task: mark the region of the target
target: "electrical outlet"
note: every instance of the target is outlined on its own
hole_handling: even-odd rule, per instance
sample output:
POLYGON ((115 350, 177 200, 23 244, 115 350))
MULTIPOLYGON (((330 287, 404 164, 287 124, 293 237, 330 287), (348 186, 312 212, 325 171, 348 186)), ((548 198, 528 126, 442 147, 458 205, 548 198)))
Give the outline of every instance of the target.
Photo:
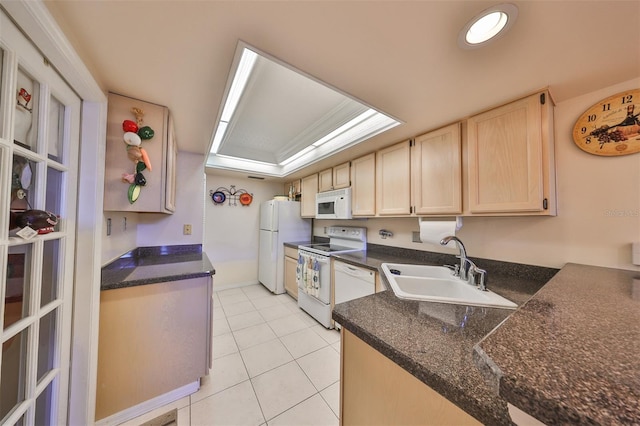
POLYGON ((183 227, 183 234, 186 235, 191 235, 192 233, 192 228, 191 224, 185 224, 183 227))

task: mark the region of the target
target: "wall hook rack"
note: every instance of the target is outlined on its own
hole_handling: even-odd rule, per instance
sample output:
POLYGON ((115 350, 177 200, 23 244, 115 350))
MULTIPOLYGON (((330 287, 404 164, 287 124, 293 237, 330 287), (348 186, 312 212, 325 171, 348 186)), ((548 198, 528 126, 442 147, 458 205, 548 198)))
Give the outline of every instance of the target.
POLYGON ((248 192, 244 189, 236 189, 235 185, 231 185, 228 189, 224 187, 219 187, 215 190, 210 190, 209 194, 215 205, 222 205, 227 201, 229 206, 237 206, 238 200, 242 206, 246 206, 250 205, 253 199, 253 194, 248 192))

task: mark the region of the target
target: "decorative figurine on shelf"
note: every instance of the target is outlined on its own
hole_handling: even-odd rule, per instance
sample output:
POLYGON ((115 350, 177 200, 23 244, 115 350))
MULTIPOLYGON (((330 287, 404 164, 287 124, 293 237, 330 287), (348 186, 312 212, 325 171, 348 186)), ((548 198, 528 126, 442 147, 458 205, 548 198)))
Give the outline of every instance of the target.
POLYGON ((145 186, 147 182, 141 171, 147 170, 152 171, 151 163, 148 155, 145 149, 141 147, 142 141, 146 141, 152 139, 156 133, 148 126, 142 126, 143 122, 144 110, 134 107, 130 110, 135 115, 136 121, 128 120, 123 121, 122 126, 124 133, 123 139, 126 145, 127 153, 128 158, 135 163, 135 169, 134 173, 122 173, 122 181, 129 184, 128 197, 129 202, 132 204, 137 200, 140 194, 141 187, 145 186))
POLYGON ((28 227, 40 234, 46 234, 54 231, 54 227, 58 224, 59 217, 52 213, 41 210, 25 210, 27 211, 18 212, 10 211, 10 219, 9 230, 28 227))

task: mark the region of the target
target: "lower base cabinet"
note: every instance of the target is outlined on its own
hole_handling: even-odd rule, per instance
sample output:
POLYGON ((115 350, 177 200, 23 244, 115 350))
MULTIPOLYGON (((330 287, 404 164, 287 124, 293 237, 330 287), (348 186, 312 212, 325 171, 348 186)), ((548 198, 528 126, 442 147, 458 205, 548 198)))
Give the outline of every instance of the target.
POLYGON ((211 363, 212 293, 212 277, 196 278, 101 291, 96 408, 95 419, 100 420, 191 383, 208 374, 211 363))
POLYGON ((298 253, 297 249, 285 246, 284 251, 284 283, 285 291, 296 300, 298 299, 298 290, 296 278, 296 274, 298 259, 298 253))
POLYGON ((443 426, 482 425, 478 421, 350 332, 343 328, 341 344, 341 385, 340 416, 342 425, 436 425, 443 426))

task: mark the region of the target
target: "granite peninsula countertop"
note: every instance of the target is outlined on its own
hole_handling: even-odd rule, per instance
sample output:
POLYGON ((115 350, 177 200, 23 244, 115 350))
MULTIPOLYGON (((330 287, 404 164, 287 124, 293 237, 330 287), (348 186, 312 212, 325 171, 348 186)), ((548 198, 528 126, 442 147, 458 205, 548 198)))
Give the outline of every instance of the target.
POLYGON ((215 275, 215 271, 206 254, 202 252, 202 245, 175 245, 173 246, 140 247, 126 253, 102 268, 101 275, 101 290, 107 290, 142 285, 215 275))
MULTIPOLYGON (((515 311, 514 310, 403 300, 396 297, 392 291, 388 290, 370 296, 336 305, 333 312, 333 318, 354 334, 443 396, 483 423, 493 425, 512 424, 508 414, 506 401, 497 395, 474 361, 474 346, 515 311)), ((533 296, 558 270, 547 268, 481 259, 473 259, 477 264, 487 270, 489 278, 488 285, 491 290, 521 305, 533 296)), ((333 256, 338 260, 375 269, 385 262, 429 264, 433 265, 452 264, 457 260, 451 255, 416 251, 369 245, 367 251, 340 254, 333 256)), ((388 287, 384 274, 379 270, 382 283, 388 287)))
POLYGON ((568 264, 531 299, 477 345, 476 349, 478 363, 492 370, 499 393, 505 400, 547 424, 574 424, 587 425, 640 424, 640 272, 574 264, 568 264))

